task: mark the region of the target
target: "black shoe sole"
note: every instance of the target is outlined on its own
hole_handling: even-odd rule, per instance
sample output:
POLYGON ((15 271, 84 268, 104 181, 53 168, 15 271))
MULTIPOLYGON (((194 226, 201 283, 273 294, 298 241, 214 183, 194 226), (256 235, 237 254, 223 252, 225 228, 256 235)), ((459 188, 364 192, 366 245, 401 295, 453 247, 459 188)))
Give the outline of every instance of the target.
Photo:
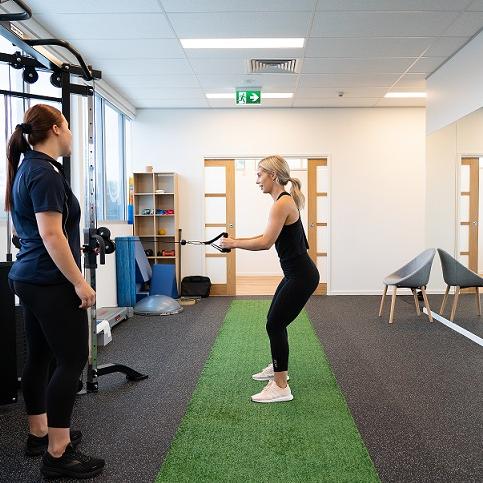
POLYGON ((51 468, 42 467, 40 470, 42 475, 46 478, 51 479, 55 479, 59 478, 68 477, 76 479, 85 479, 92 478, 98 475, 103 471, 103 467, 90 471, 91 472, 80 473, 67 470, 63 470, 51 468))
MULTIPOLYGON (((42 456, 45 452, 47 450, 47 446, 39 446, 41 447, 33 448, 25 448, 25 453, 24 451, 25 456, 30 457, 35 457, 42 456)), ((75 441, 71 441, 72 446, 75 448, 81 443, 82 439, 82 437, 81 437, 75 441)))

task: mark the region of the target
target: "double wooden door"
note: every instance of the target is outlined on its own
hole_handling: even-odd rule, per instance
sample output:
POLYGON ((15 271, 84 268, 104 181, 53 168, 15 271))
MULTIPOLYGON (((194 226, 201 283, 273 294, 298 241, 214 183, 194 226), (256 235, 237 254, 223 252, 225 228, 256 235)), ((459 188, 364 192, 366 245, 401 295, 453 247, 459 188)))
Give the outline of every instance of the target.
MULTIPOLYGON (((307 213, 307 234, 310 248, 309 255, 317 266, 321 276, 321 281, 315 294, 327 294, 327 265, 329 238, 329 209, 328 190, 329 182, 328 177, 327 158, 311 158, 307 161, 308 179, 308 185, 306 205, 307 213)), ((236 237, 235 202, 235 159, 205 159, 204 164, 205 174, 204 219, 205 239, 211 239, 222 231, 228 232, 231 237, 236 237)), ((205 253, 205 272, 212 282, 212 295, 236 295, 236 257, 235 250, 227 254, 221 253, 211 247, 207 247, 205 253)))

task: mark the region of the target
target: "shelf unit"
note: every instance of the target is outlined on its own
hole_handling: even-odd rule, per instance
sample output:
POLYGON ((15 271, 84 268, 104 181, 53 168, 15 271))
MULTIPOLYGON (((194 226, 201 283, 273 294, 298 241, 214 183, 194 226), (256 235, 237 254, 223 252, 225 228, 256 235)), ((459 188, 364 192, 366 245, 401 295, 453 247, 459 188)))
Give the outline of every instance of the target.
POLYGON ((160 263, 175 264, 175 273, 179 281, 179 244, 174 242, 179 240, 178 203, 178 178, 176 173, 170 172, 137 172, 133 173, 134 185, 134 235, 139 237, 143 246, 144 250, 152 250, 154 256, 147 256, 151 265, 160 263), (162 250, 175 250, 175 256, 161 256, 162 250), (174 214, 158 214, 155 210, 174 210, 174 214), (143 214, 143 210, 150 210, 150 214, 143 214), (161 235, 160 230, 166 230, 161 235))

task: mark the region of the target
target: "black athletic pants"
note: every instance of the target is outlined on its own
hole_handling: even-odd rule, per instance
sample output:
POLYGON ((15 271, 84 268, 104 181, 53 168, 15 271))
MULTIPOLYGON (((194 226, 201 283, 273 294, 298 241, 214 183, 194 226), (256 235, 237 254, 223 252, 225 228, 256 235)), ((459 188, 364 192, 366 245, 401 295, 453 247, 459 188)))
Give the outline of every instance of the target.
POLYGON ((289 349, 287 327, 300 313, 308 300, 317 287, 320 279, 319 272, 307 253, 281 264, 284 276, 275 293, 267 317, 266 331, 269 335, 274 372, 288 371, 289 349))
POLYGON ((71 283, 55 285, 37 285, 14 281, 11 285, 21 301, 24 310, 25 328, 27 344, 27 357, 22 376, 22 389, 28 416, 47 413, 48 426, 56 428, 69 428, 80 375, 88 357, 88 322, 86 310, 78 308, 81 303, 71 283), (49 366, 53 357, 56 362, 56 367, 49 382, 49 366))

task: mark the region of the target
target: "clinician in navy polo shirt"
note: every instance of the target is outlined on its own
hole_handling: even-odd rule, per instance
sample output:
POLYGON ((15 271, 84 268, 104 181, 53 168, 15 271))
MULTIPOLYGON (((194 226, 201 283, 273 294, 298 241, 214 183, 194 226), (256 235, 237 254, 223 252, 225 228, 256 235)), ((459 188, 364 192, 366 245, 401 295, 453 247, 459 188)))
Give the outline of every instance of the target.
POLYGON ((80 206, 65 177, 62 165, 55 160, 61 156, 69 156, 71 151, 72 136, 65 118, 59 110, 47 105, 39 104, 25 112, 24 123, 17 126, 9 141, 7 152, 8 166, 6 197, 6 209, 11 212, 14 227, 20 240, 20 250, 9 274, 11 286, 20 299, 24 308, 25 328, 28 350, 22 378, 22 387, 29 423, 29 433, 25 448, 26 456, 43 455, 40 472, 47 477, 60 477, 83 478, 96 476, 104 468, 104 460, 84 455, 75 449, 82 437, 80 431, 70 431, 71 418, 79 377, 88 357, 88 323, 86 309, 95 303, 95 293, 83 277, 81 270, 80 235, 79 230, 80 206), (48 381, 48 369, 53 357, 57 363, 52 377, 48 381))

